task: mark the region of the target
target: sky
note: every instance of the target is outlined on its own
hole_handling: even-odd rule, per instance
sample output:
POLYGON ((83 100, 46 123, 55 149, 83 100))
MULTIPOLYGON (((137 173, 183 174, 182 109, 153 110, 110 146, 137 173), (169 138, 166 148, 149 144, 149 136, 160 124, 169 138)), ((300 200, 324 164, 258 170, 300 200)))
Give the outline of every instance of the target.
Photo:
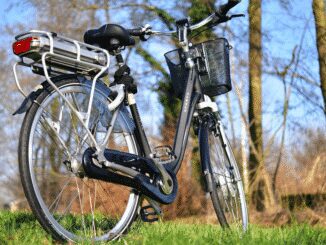
MULTIPOLYGON (((270 1, 263 1, 263 29, 268 30, 268 36, 263 36, 263 46, 264 52, 280 60, 280 64, 285 62, 291 58, 291 52, 296 45, 299 45, 302 38, 305 49, 301 55, 310 56, 306 59, 309 61, 311 73, 315 74, 317 79, 318 70, 317 55, 315 45, 315 35, 312 11, 311 10, 311 1, 305 0, 302 1, 298 0, 290 1, 289 11, 283 9, 277 1, 268 0, 270 1), (303 26, 308 25, 304 34, 303 33, 303 26)), ((267 130, 277 128, 281 121, 282 113, 279 108, 282 108, 283 90, 281 81, 269 75, 263 75, 264 121, 264 126, 267 130)), ((35 26, 37 14, 29 5, 24 3, 17 7, 10 8, 12 1, 0 0, 0 30, 7 24, 13 25, 27 22, 30 26, 35 26)), ((149 106, 148 110, 155 111, 152 113, 142 113, 145 117, 144 124, 149 127, 154 124, 158 125, 158 121, 162 120, 162 109, 157 100, 157 96, 149 90, 142 92, 146 95, 137 97, 141 104, 149 106)), ((319 113, 306 116, 306 108, 300 104, 303 102, 295 96, 291 96, 291 101, 295 107, 291 112, 291 116, 295 119, 303 120, 305 125, 324 126, 324 119, 318 120, 322 114, 319 113)), ((246 19, 236 19, 227 24, 236 31, 241 31, 245 38, 249 35, 246 33, 248 13, 247 12, 248 0, 243 0, 237 7, 232 10, 233 13, 246 13, 246 19)), ((162 45, 162 43, 154 39, 153 42, 149 41, 144 45, 155 55, 157 59, 164 62, 164 58, 163 54, 173 48, 169 45, 162 45)), ((8 52, 11 52, 11 43, 8 36, 1 36, 0 40, 5 39, 8 52)), ((235 43, 244 50, 243 55, 245 55, 248 48, 248 42, 235 43)), ((124 22, 123 13, 116 16, 112 16, 113 21, 124 22)), ((151 1, 158 6, 166 5, 166 2, 158 1, 151 1)), ((225 106, 225 96, 222 96, 217 100, 225 106)), ((159 127, 151 129, 154 134, 158 134, 159 127)), ((133 63, 136 67, 140 65, 136 59, 133 63)), ((156 21, 154 18, 150 23, 155 25, 156 21)), ((229 39, 231 45, 235 45, 232 39, 229 39)), ((230 93, 235 101, 234 91, 230 93)), ((240 119, 238 115, 234 115, 236 120, 240 119)))

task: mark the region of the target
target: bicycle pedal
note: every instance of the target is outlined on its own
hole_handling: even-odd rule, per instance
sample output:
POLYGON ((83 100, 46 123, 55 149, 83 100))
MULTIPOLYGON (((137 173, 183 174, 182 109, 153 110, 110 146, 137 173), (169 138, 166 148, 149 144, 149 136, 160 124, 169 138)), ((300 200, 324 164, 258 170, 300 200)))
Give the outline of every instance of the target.
POLYGON ((151 205, 149 205, 141 208, 140 212, 140 216, 143 221, 143 222, 147 222, 152 223, 158 221, 161 214, 158 214, 155 210, 151 205))
POLYGON ((154 148, 153 153, 154 158, 158 159, 160 162, 164 162, 173 160, 175 159, 175 155, 172 149, 169 145, 165 145, 163 146, 158 146, 154 148))

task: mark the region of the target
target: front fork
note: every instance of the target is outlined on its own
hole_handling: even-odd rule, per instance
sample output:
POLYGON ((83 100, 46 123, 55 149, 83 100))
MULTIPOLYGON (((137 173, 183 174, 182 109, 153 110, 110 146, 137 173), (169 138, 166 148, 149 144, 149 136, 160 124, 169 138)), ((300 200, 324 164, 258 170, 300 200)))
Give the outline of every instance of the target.
POLYGON ((199 141, 199 145, 201 164, 202 173, 204 178, 205 184, 205 188, 206 192, 212 192, 213 188, 213 184, 212 179, 213 181, 212 171, 210 162, 209 141, 209 133, 210 135, 212 125, 214 124, 213 115, 209 113, 206 114, 195 119, 198 120, 198 129, 197 129, 199 141))
POLYGON ((220 179, 216 181, 220 184, 226 182, 230 191, 233 188, 229 186, 230 180, 234 180, 235 176, 233 174, 233 167, 231 164, 232 161, 231 156, 231 150, 227 140, 224 128, 217 112, 208 111, 206 110, 201 113, 196 115, 195 126, 197 126, 197 130, 199 141, 201 164, 202 171, 205 182, 206 192, 211 192, 213 189, 213 180, 214 176, 211 175, 215 173, 211 163, 210 155, 209 134, 214 133, 215 137, 220 137, 221 142, 223 149, 225 152, 225 156, 228 160, 229 166, 224 166, 231 170, 224 174, 230 177, 226 179, 220 179))
POLYGON ((204 97, 204 101, 200 102, 197 106, 197 110, 194 115, 194 130, 197 135, 198 133, 201 164, 202 173, 204 178, 206 192, 213 192, 213 175, 212 177, 213 172, 211 167, 210 156, 209 136, 212 131, 220 130, 219 127, 222 127, 221 123, 219 119, 218 110, 216 103, 212 101, 209 97, 205 95, 204 97))

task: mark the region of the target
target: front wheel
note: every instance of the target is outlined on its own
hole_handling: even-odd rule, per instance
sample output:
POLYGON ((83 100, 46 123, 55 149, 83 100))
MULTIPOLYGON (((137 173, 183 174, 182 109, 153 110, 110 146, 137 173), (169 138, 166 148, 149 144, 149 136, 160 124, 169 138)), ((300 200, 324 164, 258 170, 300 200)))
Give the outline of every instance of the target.
POLYGON ((224 227, 229 227, 235 229, 246 231, 248 226, 248 216, 245 195, 241 178, 240 172, 229 142, 224 132, 223 126, 218 121, 215 128, 208 133, 209 157, 213 189, 212 187, 211 197, 216 214, 220 223, 224 227))

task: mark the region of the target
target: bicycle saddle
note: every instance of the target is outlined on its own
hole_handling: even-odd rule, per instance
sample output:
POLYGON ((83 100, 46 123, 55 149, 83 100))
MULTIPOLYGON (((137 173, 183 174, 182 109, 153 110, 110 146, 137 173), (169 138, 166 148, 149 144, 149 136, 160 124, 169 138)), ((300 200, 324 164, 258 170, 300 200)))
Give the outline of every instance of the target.
POLYGON ((92 29, 85 32, 84 37, 84 42, 91 45, 97 45, 104 49, 111 51, 118 48, 119 47, 126 46, 130 46, 135 44, 135 40, 132 38, 127 30, 121 26, 116 24, 107 24, 97 29, 92 29))

